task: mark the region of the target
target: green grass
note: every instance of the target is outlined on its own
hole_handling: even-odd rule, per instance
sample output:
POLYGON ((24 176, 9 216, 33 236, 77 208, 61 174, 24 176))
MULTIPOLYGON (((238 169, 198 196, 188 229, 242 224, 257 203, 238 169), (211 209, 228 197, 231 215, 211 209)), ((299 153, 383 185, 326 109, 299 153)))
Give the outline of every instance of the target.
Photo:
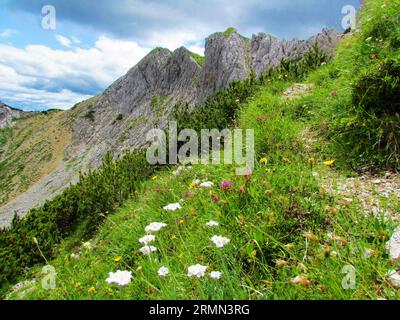
POLYGON ((223 33, 225 37, 228 37, 235 32, 237 32, 237 30, 236 29, 232 27, 228 27, 224 32, 225 33, 223 33))
POLYGON ((195 60, 198 65, 202 67, 203 66, 205 65, 205 59, 206 59, 205 57, 200 55, 193 52, 190 52, 191 57, 195 60))
MULTIPOLYGON (((168 170, 142 185, 138 200, 129 202, 106 221, 91 242, 92 250, 81 249, 78 239, 69 239, 59 247, 58 258, 50 262, 57 269, 57 289, 46 291, 39 287, 26 295, 27 299, 273 299, 375 299, 379 297, 398 299, 400 295, 384 283, 385 274, 392 268, 384 250, 385 238, 394 228, 394 224, 366 216, 355 202, 348 208, 322 190, 312 172, 324 173, 335 170, 322 165, 327 156, 306 151, 299 134, 309 122, 304 118, 297 118, 298 100, 287 101, 279 95, 291 84, 279 82, 262 87, 247 103, 242 105, 238 125, 242 128, 255 128, 257 158, 268 157, 268 164, 258 164, 251 178, 234 176, 234 167, 229 165, 215 166, 197 165, 176 177, 168 170), (160 231, 154 244, 159 251, 148 257, 141 254, 138 239, 144 235, 144 227, 154 221, 167 223, 168 227, 160 231), (215 270, 224 272, 221 280, 187 278, 187 267, 198 263, 208 266, 209 271, 215 270), (130 270, 133 274, 133 282, 122 289, 105 283, 108 273, 117 270, 130 270), (356 268, 357 286, 356 290, 343 290, 341 268, 349 264, 356 268), (210 239, 214 234, 230 238, 230 244, 221 249, 215 248, 210 239), (216 184, 212 189, 189 188, 194 179, 209 180, 216 184), (173 213, 162 210, 166 204, 178 202, 183 198, 182 210, 173 213), (310 282, 309 286, 293 285, 290 280, 303 274, 310 282), (232 191, 222 191, 218 186, 223 180, 232 180, 232 191), (156 272, 162 265, 170 268, 170 274, 162 279, 156 272), (376 250, 376 257, 365 259, 363 253, 366 247, 376 250), (346 241, 346 245, 328 238, 328 231, 346 241), (205 226, 209 220, 218 221, 221 225, 213 230, 205 226), (307 232, 311 232, 316 237, 306 242, 307 232), (286 266, 282 268, 276 266, 278 260, 285 261, 286 266), (70 258, 73 252, 81 252, 79 259, 70 258), (317 158, 315 166, 308 164, 311 157, 317 158), (118 257, 122 257, 121 261, 113 261, 118 257)), ((41 278, 40 269, 34 269, 30 275, 41 278)))
POLYGON ((2 147, 7 141, 11 136, 12 134, 12 129, 10 128, 2 128, 4 129, 0 129, 0 147, 2 147))

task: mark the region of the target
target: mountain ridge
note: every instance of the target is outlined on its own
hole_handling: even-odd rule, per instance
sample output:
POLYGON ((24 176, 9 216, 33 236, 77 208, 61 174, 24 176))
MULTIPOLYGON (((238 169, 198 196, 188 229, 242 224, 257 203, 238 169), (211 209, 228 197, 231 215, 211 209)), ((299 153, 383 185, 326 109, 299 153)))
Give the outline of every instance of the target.
MULTIPOLYGON (((9 202, 0 207, 0 226, 8 225, 16 212, 21 217, 31 208, 41 205, 47 200, 62 192, 69 184, 77 181, 79 172, 98 167, 106 153, 111 152, 116 158, 125 151, 143 147, 146 143, 143 138, 147 131, 155 127, 164 128, 175 105, 181 102, 188 104, 191 109, 203 104, 206 98, 225 89, 232 81, 245 80, 253 73, 258 77, 269 69, 278 66, 282 60, 297 60, 316 44, 327 54, 331 56, 342 35, 334 30, 323 29, 321 33, 306 40, 282 40, 262 33, 247 39, 240 35, 235 29, 228 32, 213 34, 206 39, 204 65, 199 64, 188 49, 182 47, 172 51, 162 48, 154 49, 122 77, 118 79, 102 93, 78 104, 70 110, 64 111, 61 116, 57 115, 57 123, 61 124, 63 134, 70 135, 70 139, 65 139, 64 149, 59 149, 62 154, 52 156, 60 159, 54 171, 41 177, 23 193, 17 196, 9 202)), ((50 114, 51 119, 56 116, 50 114)))

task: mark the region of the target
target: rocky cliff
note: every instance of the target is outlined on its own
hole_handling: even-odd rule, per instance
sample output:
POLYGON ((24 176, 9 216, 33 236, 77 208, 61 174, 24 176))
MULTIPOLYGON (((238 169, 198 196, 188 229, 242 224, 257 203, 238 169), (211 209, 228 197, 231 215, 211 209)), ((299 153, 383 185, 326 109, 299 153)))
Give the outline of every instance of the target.
MULTIPOLYGON (((316 43, 330 55, 342 36, 334 30, 324 30, 319 34, 307 40, 281 40, 266 34, 258 34, 249 39, 242 36, 233 29, 229 29, 225 32, 213 34, 206 40, 205 51, 205 63, 200 63, 186 48, 180 48, 172 52, 166 49, 158 48, 154 50, 101 94, 87 101, 82 102, 63 114, 64 121, 71 133, 70 141, 64 150, 62 160, 55 171, 42 177, 35 185, 0 209, 0 224, 7 224, 15 212, 23 216, 29 208, 40 204, 47 199, 62 191, 71 181, 75 181, 79 171, 98 166, 106 153, 111 152, 117 156, 125 150, 141 147, 145 144, 145 135, 148 130, 155 127, 164 128, 172 109, 178 101, 185 102, 194 107, 202 104, 205 98, 227 87, 231 81, 247 79, 252 71, 258 75, 279 64, 282 59, 297 59, 316 43)), ((3 116, 3 123, 9 123, 10 116, 3 116)))
POLYGON ((22 111, 11 107, 5 104, 0 101, 0 129, 7 127, 10 127, 14 125, 16 119, 19 119, 26 116, 28 113, 22 111))

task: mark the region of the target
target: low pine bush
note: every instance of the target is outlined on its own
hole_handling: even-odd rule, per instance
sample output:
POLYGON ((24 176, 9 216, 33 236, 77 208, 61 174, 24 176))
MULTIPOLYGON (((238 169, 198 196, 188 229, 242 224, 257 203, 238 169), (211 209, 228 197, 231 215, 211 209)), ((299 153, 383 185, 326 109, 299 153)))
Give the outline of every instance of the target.
POLYGON ((81 175, 80 180, 76 185, 72 185, 59 196, 52 200, 47 202, 40 208, 31 210, 27 217, 22 219, 15 217, 10 228, 0 230, 0 287, 5 288, 7 284, 11 283, 28 268, 43 261, 42 257, 34 240, 36 239, 44 256, 50 259, 53 255, 55 246, 68 236, 73 236, 80 240, 90 238, 108 214, 124 203, 128 199, 134 197, 142 181, 152 175, 156 168, 148 164, 143 151, 136 151, 125 155, 117 161, 113 161, 111 156, 107 155, 99 169, 81 175))

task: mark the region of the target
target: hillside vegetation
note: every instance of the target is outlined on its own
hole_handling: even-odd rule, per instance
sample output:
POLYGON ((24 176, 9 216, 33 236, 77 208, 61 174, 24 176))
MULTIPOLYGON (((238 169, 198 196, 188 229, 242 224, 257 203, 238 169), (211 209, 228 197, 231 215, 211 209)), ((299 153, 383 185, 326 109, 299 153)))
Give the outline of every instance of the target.
POLYGON ((8 299, 299 299, 400 299, 400 294, 388 280, 388 272, 400 269, 399 261, 390 259, 385 246, 399 222, 400 200, 394 193, 383 194, 376 189, 371 191, 372 201, 379 203, 378 213, 367 209, 359 196, 348 197, 337 191, 340 179, 355 178, 366 168, 379 174, 383 170, 397 171, 399 164, 398 142, 400 137, 398 116, 400 19, 400 1, 369 1, 362 14, 362 31, 346 37, 331 62, 315 47, 297 62, 285 62, 258 80, 253 77, 246 81, 232 83, 228 90, 207 101, 204 107, 190 113, 182 106, 178 106, 175 116, 180 128, 231 128, 254 129, 257 165, 252 174, 237 177, 233 165, 184 165, 178 168, 154 168, 147 166, 142 153, 130 154, 114 163, 108 157, 98 172, 90 172, 80 183, 23 220, 14 222, 12 228, 0 232, 0 279, 4 292, 18 279, 31 280, 8 292, 8 299), (57 274, 55 290, 44 290, 41 286, 42 266, 47 262, 55 267, 57 274), (110 272, 131 271, 132 281, 125 286, 106 283, 110 272), (144 231, 153 222, 164 223, 158 232, 144 231), (155 251, 147 256, 140 241, 155 247, 155 251), (355 284, 345 277, 354 270, 355 284), (206 270, 188 268, 198 264, 205 266, 206 270), (176 211, 165 210, 173 203, 176 211), (143 239, 147 232, 156 236, 143 239), (24 267, 35 266, 24 274, 24 267), (189 277, 191 270, 200 277, 189 277))
POLYGON ((18 121, 15 127, 11 128, 1 129, 0 134, 0 206, 8 202, 27 190, 31 186, 41 178, 47 174, 53 172, 63 157, 65 148, 70 140, 71 134, 70 130, 63 120, 62 112, 58 111, 52 111, 48 113, 40 113, 18 121))

